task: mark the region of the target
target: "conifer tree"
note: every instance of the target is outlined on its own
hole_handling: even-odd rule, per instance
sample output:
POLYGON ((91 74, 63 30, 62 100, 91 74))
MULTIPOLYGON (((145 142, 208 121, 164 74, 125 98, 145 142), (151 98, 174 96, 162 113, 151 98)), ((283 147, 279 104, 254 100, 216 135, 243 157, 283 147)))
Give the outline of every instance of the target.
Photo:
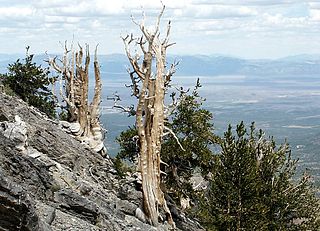
POLYGON ((210 183, 210 187, 204 198, 200 207, 199 214, 203 223, 207 226, 209 230, 319 230, 319 200, 315 195, 310 182, 310 178, 306 175, 296 181, 293 178, 297 161, 291 159, 291 152, 287 143, 277 146, 273 139, 266 139, 262 131, 256 133, 253 124, 251 127, 248 134, 242 121, 237 127, 235 136, 230 125, 221 143, 221 154, 217 156, 214 166, 214 173, 210 183))
POLYGON ((14 64, 9 64, 8 69, 9 72, 1 76, 4 85, 9 87, 12 91, 22 99, 31 105, 38 108, 41 111, 45 113, 50 117, 55 117, 55 107, 56 105, 53 94, 49 88, 49 85, 55 81, 55 77, 50 77, 49 74, 50 73, 48 68, 44 68, 40 65, 38 65, 33 61, 34 55, 29 53, 29 45, 26 49, 26 56, 23 60, 23 63, 19 58, 14 64))
POLYGON ((191 94, 182 93, 180 97, 179 103, 173 112, 171 118, 166 125, 174 132, 168 135, 163 142, 161 154, 163 160, 168 164, 165 168, 166 174, 165 179, 165 186, 167 190, 176 202, 183 198, 187 198, 192 199, 194 191, 189 178, 198 171, 204 175, 205 175, 210 171, 213 157, 211 149, 217 138, 214 134, 212 121, 213 117, 212 113, 202 107, 202 105, 205 100, 204 98, 200 97, 198 91, 201 86, 198 78, 195 88, 191 94), (181 146, 180 148, 173 134, 175 134, 181 146))

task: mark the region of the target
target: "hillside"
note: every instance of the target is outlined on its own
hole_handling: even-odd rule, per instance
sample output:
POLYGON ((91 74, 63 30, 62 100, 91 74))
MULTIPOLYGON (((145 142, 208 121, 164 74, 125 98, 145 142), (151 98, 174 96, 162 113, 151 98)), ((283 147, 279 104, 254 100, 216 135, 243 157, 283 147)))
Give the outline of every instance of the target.
MULTIPOLYGON (((106 230, 110 231, 153 230, 168 230, 168 226, 165 222, 157 229, 147 224, 141 209, 142 194, 140 190, 140 177, 128 175, 125 179, 119 180, 110 159, 104 158, 90 150, 85 146, 65 132, 60 127, 59 122, 50 120, 37 110, 29 106, 21 100, 0 93, 0 220, 0 230, 43 230, 47 231, 54 230, 106 230)), ((196 223, 190 220, 177 210, 173 204, 169 204, 173 214, 178 230, 202 230, 196 223)))

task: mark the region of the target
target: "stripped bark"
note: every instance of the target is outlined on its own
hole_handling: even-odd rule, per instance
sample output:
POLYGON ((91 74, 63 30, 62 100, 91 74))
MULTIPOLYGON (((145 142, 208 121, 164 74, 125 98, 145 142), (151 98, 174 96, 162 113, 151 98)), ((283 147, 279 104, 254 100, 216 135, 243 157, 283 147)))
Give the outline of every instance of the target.
POLYGON ((166 49, 173 44, 168 44, 171 25, 169 21, 165 37, 162 41, 160 38, 160 20, 163 14, 165 7, 163 6, 156 23, 154 31, 150 31, 144 26, 144 18, 141 23, 133 22, 138 25, 142 33, 142 37, 135 39, 131 34, 123 38, 126 53, 133 70, 129 71, 132 82, 132 92, 138 99, 136 111, 136 125, 139 137, 140 151, 139 159, 142 182, 144 210, 151 224, 157 227, 158 223, 159 213, 158 209, 161 205, 167 214, 168 222, 174 226, 170 210, 167 206, 163 193, 160 187, 160 161, 160 155, 162 139, 165 126, 164 101, 166 89, 169 85, 171 78, 175 71, 176 64, 171 65, 168 71, 166 69, 166 49), (129 50, 131 45, 135 45, 140 48, 143 57, 141 61, 139 53, 133 56, 129 50), (154 74, 152 71, 153 67, 153 61, 155 61, 155 69, 154 74))
POLYGON ((49 64, 56 72, 60 74, 60 93, 61 97, 66 104, 66 108, 68 113, 68 117, 67 119, 70 124, 69 128, 73 134, 80 140, 87 144, 94 150, 103 154, 107 153, 103 142, 104 138, 104 131, 99 120, 100 114, 101 92, 102 87, 100 73, 99 65, 97 57, 97 48, 96 46, 94 57, 94 64, 95 86, 93 99, 89 106, 88 99, 89 69, 90 61, 89 47, 87 44, 84 51, 80 44, 78 46, 78 51, 75 51, 72 45, 69 51, 66 42, 64 48, 64 53, 62 59, 59 63, 56 57, 52 59, 49 59, 49 64))

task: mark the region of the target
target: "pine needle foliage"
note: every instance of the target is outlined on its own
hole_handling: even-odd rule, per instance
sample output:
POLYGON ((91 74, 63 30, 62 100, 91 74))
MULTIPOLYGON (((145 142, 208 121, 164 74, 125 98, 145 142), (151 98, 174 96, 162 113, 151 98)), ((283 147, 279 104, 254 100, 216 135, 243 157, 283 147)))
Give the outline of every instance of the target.
POLYGON ((194 191, 190 181, 190 178, 196 173, 202 173, 202 175, 206 175, 210 170, 212 163, 212 146, 216 143, 217 137, 214 133, 212 121, 213 117, 212 113, 202 107, 205 99, 199 96, 199 89, 201 86, 199 80, 198 80, 194 89, 190 95, 182 94, 180 97, 180 102, 172 115, 170 123, 167 126, 171 129, 178 139, 181 146, 177 144, 177 141, 171 133, 165 138, 162 146, 161 155, 162 160, 168 164, 165 168, 166 175, 165 178, 165 183, 167 190, 178 203, 181 197, 193 199, 194 195, 194 191))
POLYGON ((40 65, 38 65, 33 61, 34 55, 29 53, 29 46, 26 49, 26 56, 23 60, 18 59, 17 61, 12 64, 8 64, 8 73, 1 75, 2 80, 4 85, 8 87, 18 96, 23 100, 29 104, 37 108, 41 111, 47 114, 49 117, 54 118, 56 113, 55 109, 56 105, 53 94, 48 87, 55 81, 55 77, 50 77, 49 74, 50 73, 48 68, 44 68, 40 65))
POLYGON ((209 230, 320 230, 319 217, 319 199, 317 198, 310 182, 310 178, 307 174, 303 175, 299 180, 294 180, 297 161, 291 158, 291 151, 288 144, 276 145, 275 141, 271 138, 266 138, 261 130, 256 132, 253 123, 248 132, 242 121, 236 128, 235 135, 230 125, 224 135, 221 145, 221 154, 218 155, 213 167, 214 171, 211 178, 209 190, 204 194, 199 207, 198 215, 209 230))

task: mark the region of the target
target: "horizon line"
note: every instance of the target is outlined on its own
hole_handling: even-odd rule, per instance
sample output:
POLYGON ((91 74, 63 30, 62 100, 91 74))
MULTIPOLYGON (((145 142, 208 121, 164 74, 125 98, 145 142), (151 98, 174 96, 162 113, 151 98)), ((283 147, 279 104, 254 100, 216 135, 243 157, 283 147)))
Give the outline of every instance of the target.
MULTIPOLYGON (((319 57, 315 57, 320 59, 320 54, 320 53, 299 53, 290 55, 286 55, 278 57, 262 57, 250 58, 242 57, 238 55, 224 54, 219 53, 207 54, 203 54, 199 53, 195 54, 189 53, 191 54, 186 53, 180 54, 178 53, 174 54, 175 53, 167 55, 167 57, 182 56, 199 57, 203 56, 204 57, 223 57, 239 59, 246 60, 279 60, 288 58, 292 58, 302 56, 319 56, 319 57)), ((106 53, 98 54, 98 56, 107 56, 116 55, 127 56, 123 53, 119 53, 115 52, 113 53, 106 53)), ((18 56, 25 55, 25 51, 20 53, 0 53, 0 55, 14 56, 18 56)), ((36 56, 42 55, 46 55, 46 51, 41 53, 35 52, 29 52, 32 54, 36 56)), ((48 54, 55 55, 60 55, 58 54, 54 52, 55 53, 50 53, 48 54)))

